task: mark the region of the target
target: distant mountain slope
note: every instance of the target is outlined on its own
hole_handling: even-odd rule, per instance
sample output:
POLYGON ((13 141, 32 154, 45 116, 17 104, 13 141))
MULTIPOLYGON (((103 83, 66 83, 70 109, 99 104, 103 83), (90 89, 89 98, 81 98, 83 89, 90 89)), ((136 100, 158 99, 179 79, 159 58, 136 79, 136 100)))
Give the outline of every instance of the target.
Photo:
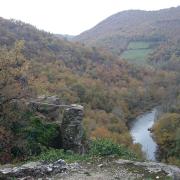
POLYGON ((61 35, 63 34, 55 34, 55 37, 57 37, 64 40, 70 40, 74 38, 76 36, 72 35, 69 35, 65 34, 61 35))
POLYGON ((113 61, 114 58, 107 55, 107 53, 103 53, 99 52, 92 48, 86 48, 78 43, 73 43, 55 36, 55 35, 37 29, 33 26, 29 24, 24 23, 20 21, 12 20, 7 20, 3 18, 0 18, 0 47, 5 46, 11 48, 17 40, 25 40, 25 46, 24 53, 28 59, 35 59, 42 62, 46 62, 58 60, 62 62, 69 68, 73 69, 76 73, 79 72, 86 71, 87 66, 88 62, 90 64, 107 63, 107 61, 113 61))
POLYGON ((172 42, 177 42, 180 38, 180 5, 179 7, 167 9, 156 11, 146 11, 134 10, 124 11, 111 16, 98 24, 93 28, 75 37, 73 40, 78 41, 91 46, 95 46, 103 48, 109 50, 118 55, 121 55, 128 47, 129 43, 136 42, 148 42, 150 47, 157 47, 157 45, 172 42))

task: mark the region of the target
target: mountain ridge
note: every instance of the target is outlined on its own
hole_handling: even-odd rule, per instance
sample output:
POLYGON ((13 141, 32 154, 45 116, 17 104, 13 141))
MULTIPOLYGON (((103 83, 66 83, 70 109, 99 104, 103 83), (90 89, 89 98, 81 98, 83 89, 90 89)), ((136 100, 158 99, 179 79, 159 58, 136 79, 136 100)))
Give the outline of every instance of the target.
POLYGON ((147 42, 158 42, 159 44, 163 44, 173 42, 177 43, 180 39, 180 6, 176 7, 165 9, 153 11, 133 10, 122 11, 111 16, 102 21, 92 28, 84 32, 77 36, 72 40, 80 42, 88 46, 93 46, 107 50, 117 55, 121 55, 127 48, 130 42, 138 41, 147 42))
MULTIPOLYGON (((129 15, 137 15, 141 16, 141 18, 143 18, 143 16, 145 20, 147 17, 145 17, 144 15, 150 15, 149 16, 150 18, 156 15, 160 15, 161 16, 166 13, 169 13, 171 11, 176 13, 176 15, 180 15, 180 6, 177 7, 175 7, 164 9, 152 11, 138 10, 127 10, 116 13, 108 17, 93 27, 81 33, 75 37, 75 39, 82 38, 79 36, 81 36, 89 31, 91 31, 95 28, 101 28, 101 26, 105 23, 110 23, 107 21, 111 20, 122 21, 126 21, 126 19, 124 20, 122 19, 118 19, 121 18, 129 18, 129 15)), ((174 13, 171 17, 167 17, 170 18, 174 19, 174 13)), ((136 17, 132 17, 130 18, 135 18, 137 21, 137 18, 136 17)), ((144 19, 138 19, 140 20, 138 21, 142 21, 144 19)), ((129 22, 132 19, 128 19, 129 22)), ((161 18, 163 17, 158 17, 161 18)))

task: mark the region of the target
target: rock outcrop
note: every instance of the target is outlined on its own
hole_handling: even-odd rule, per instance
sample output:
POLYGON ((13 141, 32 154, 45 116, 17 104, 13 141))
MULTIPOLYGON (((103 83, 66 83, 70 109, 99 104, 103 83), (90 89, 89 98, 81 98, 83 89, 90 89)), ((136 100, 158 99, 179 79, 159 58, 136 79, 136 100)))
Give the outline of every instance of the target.
POLYGON ((83 117, 83 107, 79 105, 71 105, 71 107, 65 109, 63 119, 61 126, 61 128, 62 144, 64 149, 67 150, 69 149, 75 151, 73 152, 82 153, 84 152, 83 142, 82 144, 83 138, 83 133, 84 135, 82 123, 83 117))
POLYGON ((177 166, 164 164, 165 163, 150 162, 152 161, 144 162, 138 162, 134 161, 126 160, 119 159, 119 160, 115 162, 120 165, 133 165, 137 167, 141 167, 141 168, 146 170, 151 173, 155 173, 164 172, 168 175, 166 176, 173 177, 174 180, 179 180, 180 178, 180 170, 177 166))
POLYGON ((59 125, 60 131, 60 135, 61 139, 59 139, 59 143, 61 144, 61 148, 65 149, 66 150, 72 150, 73 152, 80 153, 84 153, 85 150, 83 138, 84 133, 83 128, 82 122, 83 120, 83 114, 84 110, 83 106, 75 104, 69 105, 64 105, 60 100, 58 97, 54 96, 48 97, 42 96, 32 101, 31 100, 28 106, 30 110, 36 113, 39 117, 43 118, 52 123, 55 123, 59 125))
POLYGON ((44 96, 40 96, 36 99, 34 99, 29 102, 28 106, 30 110, 36 113, 38 113, 39 116, 46 119, 46 120, 58 123, 60 124, 62 121, 62 108, 60 108, 63 102, 61 102, 59 98, 56 96, 52 96, 48 97, 44 96))
POLYGON ((149 162, 141 162, 125 160, 119 159, 119 160, 111 158, 104 159, 100 158, 90 162, 83 162, 67 164, 64 160, 59 159, 59 160, 52 163, 36 162, 30 162, 26 164, 16 167, 0 167, 0 179, 7 180, 15 179, 24 180, 31 180, 42 179, 55 180, 59 179, 68 180, 85 180, 83 179, 90 180, 108 180, 119 179, 123 180, 152 179, 158 179, 163 180, 167 179, 180 180, 180 170, 178 167, 164 164, 163 163, 149 162))
POLYGON ((52 163, 34 162, 30 162, 21 166, 17 167, 10 167, 0 168, 0 179, 9 179, 9 180, 13 178, 33 179, 38 179, 36 178, 43 177, 49 175, 60 173, 71 169, 76 167, 76 163, 72 164, 68 164, 63 160, 59 159, 59 160, 52 163))

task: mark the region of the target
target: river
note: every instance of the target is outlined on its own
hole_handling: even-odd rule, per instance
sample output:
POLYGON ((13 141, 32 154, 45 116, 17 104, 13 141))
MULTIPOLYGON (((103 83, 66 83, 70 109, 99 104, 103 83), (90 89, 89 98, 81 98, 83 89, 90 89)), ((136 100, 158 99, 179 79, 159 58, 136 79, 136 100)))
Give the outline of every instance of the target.
POLYGON ((133 138, 134 143, 140 143, 142 146, 142 151, 145 152, 146 156, 146 159, 149 160, 156 161, 155 153, 157 146, 156 142, 152 139, 151 132, 147 129, 152 127, 154 123, 156 114, 156 109, 154 109, 150 112, 146 113, 145 114, 140 116, 136 118, 131 125, 130 131, 131 135, 133 138))

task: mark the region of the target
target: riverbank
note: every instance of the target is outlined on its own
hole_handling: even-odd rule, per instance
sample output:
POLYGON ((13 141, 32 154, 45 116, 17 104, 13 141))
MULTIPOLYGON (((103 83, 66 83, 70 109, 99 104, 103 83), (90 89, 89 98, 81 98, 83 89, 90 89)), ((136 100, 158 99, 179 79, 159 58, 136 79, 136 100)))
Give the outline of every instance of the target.
POLYGON ((132 117, 128 119, 126 124, 129 130, 131 128, 131 124, 139 117, 143 116, 145 114, 150 112, 154 109, 157 109, 158 114, 159 112, 160 109, 158 109, 162 106, 158 103, 152 103, 151 101, 151 105, 150 105, 146 107, 142 107, 144 108, 140 109, 137 111, 133 113, 131 112, 132 113, 132 117))

